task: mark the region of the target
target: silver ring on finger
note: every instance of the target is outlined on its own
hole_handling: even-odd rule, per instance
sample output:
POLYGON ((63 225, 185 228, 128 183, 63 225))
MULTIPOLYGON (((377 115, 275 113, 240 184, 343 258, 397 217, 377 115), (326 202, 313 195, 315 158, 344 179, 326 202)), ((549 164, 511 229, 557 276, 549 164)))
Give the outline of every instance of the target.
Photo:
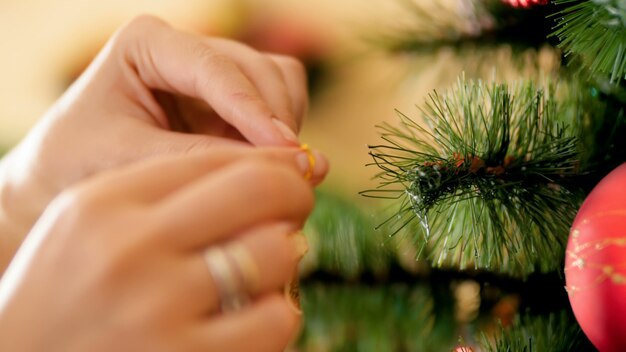
POLYGON ((229 312, 239 310, 249 304, 250 300, 242 285, 233 266, 224 251, 221 247, 210 247, 204 251, 203 258, 214 281, 220 302, 222 312, 229 312))
POLYGON ((215 283, 218 293, 222 312, 229 312, 242 309, 250 303, 250 295, 256 293, 259 283, 259 276, 258 269, 252 257, 247 249, 239 244, 235 243, 224 247, 208 247, 203 254, 204 260, 215 283))

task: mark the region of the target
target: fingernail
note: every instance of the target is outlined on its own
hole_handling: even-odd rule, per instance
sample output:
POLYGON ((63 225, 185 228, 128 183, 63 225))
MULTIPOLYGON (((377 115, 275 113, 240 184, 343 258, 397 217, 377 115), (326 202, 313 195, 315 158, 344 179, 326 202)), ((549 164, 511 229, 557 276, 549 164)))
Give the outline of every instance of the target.
POLYGON ((285 123, 281 121, 276 118, 272 118, 272 121, 274 124, 278 129, 286 140, 299 144, 299 140, 297 136, 285 123))
POLYGON ((300 296, 299 281, 296 271, 292 280, 285 286, 284 290, 284 294, 285 298, 289 304, 290 308, 298 315, 302 315, 300 300, 300 296))
MULTIPOLYGON (((292 309, 296 314, 301 315, 302 313, 300 301, 299 274, 297 266, 293 273, 291 281, 284 287, 284 294, 292 309)), ((302 231, 300 230, 289 235, 294 244, 296 255, 296 259, 299 261, 307 253, 309 248, 307 240, 302 231)))

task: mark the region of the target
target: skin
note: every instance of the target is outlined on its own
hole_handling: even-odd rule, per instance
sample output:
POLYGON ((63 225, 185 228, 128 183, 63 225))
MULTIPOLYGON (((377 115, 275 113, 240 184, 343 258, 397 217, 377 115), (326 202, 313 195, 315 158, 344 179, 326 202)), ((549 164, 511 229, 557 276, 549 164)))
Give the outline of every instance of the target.
MULTIPOLYGON (((242 44, 219 38, 206 38, 176 31, 159 19, 147 15, 135 19, 117 32, 86 71, 48 112, 22 142, 0 162, 0 271, 5 268, 25 236, 50 202, 63 190, 102 171, 152 157, 170 154, 180 155, 221 147, 278 146, 296 148, 299 144, 296 136, 307 106, 306 77, 302 66, 296 59, 258 52, 242 44)), ((319 163, 327 165, 323 156, 317 153, 319 163)))
POLYGON ((299 317, 281 293, 296 267, 299 258, 298 245, 289 234, 302 226, 313 205, 313 195, 310 183, 304 179, 291 150, 241 150, 225 150, 220 156, 213 153, 159 158, 101 174, 65 191, 51 203, 26 239, 0 283, 0 351, 278 351, 284 349, 298 328, 299 317), (234 242, 240 243, 251 255, 262 279, 250 305, 234 313, 220 314, 215 285, 202 258, 202 250, 213 245, 227 245, 234 242), (242 205, 258 204, 260 199, 263 206, 248 206, 242 212, 242 205))
POLYGON ((315 152, 316 162, 313 171, 296 137, 307 105, 304 69, 295 59, 262 53, 235 42, 180 33, 156 18, 141 16, 118 31, 90 66, 19 145, 0 162, 0 273, 8 265, 0 281, 0 351, 276 351, 284 349, 296 330, 300 319, 280 292, 292 275, 303 248, 289 235, 301 227, 313 205, 312 188, 324 178, 329 166, 322 154, 315 152), (217 290, 201 254, 208 247, 235 243, 244 247, 252 257, 261 277, 250 306, 234 313, 220 314, 217 290), (312 171, 310 181, 302 177, 312 171))

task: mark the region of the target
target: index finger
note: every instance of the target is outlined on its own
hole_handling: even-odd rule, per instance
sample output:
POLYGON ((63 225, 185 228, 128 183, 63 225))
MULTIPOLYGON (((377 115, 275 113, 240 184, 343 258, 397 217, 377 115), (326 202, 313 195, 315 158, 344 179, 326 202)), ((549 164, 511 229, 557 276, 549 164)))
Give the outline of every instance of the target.
POLYGON ((137 73, 139 78, 147 87, 185 95, 204 100, 227 122, 237 129, 251 143, 258 146, 297 146, 299 143, 295 134, 282 122, 274 114, 259 92, 232 59, 212 49, 198 37, 174 30, 161 20, 148 16, 142 16, 133 21, 118 33, 119 48, 125 60, 137 73))

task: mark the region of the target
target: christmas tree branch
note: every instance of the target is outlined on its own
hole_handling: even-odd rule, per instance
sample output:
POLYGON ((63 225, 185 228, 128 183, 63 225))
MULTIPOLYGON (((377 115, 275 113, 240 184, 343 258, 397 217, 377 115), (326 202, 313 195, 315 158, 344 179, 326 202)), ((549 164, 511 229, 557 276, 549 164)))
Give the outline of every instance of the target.
POLYGON ((518 315, 511 327, 503 327, 501 324, 494 336, 489 336, 484 333, 481 334, 481 351, 489 352, 512 351, 523 351, 527 352, 538 351, 566 352, 573 351, 593 351, 594 349, 584 335, 571 313, 563 311, 558 314, 553 313, 546 316, 534 316, 526 315, 521 318, 518 315))
POLYGON ((555 0, 556 4, 569 6, 557 14, 559 18, 557 28, 552 35, 558 37, 561 42, 559 46, 564 49, 567 55, 574 55, 580 58, 585 68, 592 74, 599 74, 610 78, 611 83, 626 78, 626 2, 619 0, 555 0))
MULTIPOLYGON (((385 228, 373 230, 375 220, 366 214, 380 212, 376 207, 360 205, 323 192, 318 192, 316 208, 304 229, 310 243, 310 252, 305 256, 304 273, 301 283, 305 324, 298 346, 302 351, 335 350, 395 350, 444 351, 451 350, 452 344, 459 336, 459 331, 490 330, 496 309, 508 297, 515 296, 522 310, 547 313, 569 308, 563 278, 555 274, 532 274, 523 281, 485 271, 465 271, 429 269, 420 261, 415 261, 416 250, 405 234, 391 238, 385 228), (455 320, 454 292, 459 283, 470 282, 480 286, 480 315, 463 329, 459 330, 463 324, 455 320)), ((533 321, 523 320, 525 331, 534 331, 533 321)), ((542 329, 537 338, 541 340, 544 334, 542 329)), ((471 336, 464 334, 472 342, 471 336)), ((570 335, 562 335, 568 340, 570 335)), ((533 336, 533 346, 537 346, 533 336)))
POLYGON ((303 330, 297 345, 303 351, 418 351, 429 352, 450 350, 453 345, 456 325, 451 311, 436 313, 433 295, 429 287, 425 285, 400 285, 377 287, 362 285, 304 284, 302 288, 302 307, 306 318, 303 330))
POLYGON ((355 279, 364 273, 383 276, 389 272, 389 267, 393 264, 392 253, 385 244, 385 237, 375 231, 375 222, 358 206, 353 203, 327 193, 318 192, 316 196, 316 207, 305 225, 304 230, 310 245, 310 251, 304 259, 302 266, 302 274, 319 271, 339 274, 345 279, 355 279))
POLYGON ((398 211, 383 223, 394 234, 402 230, 411 233, 421 249, 428 248, 428 260, 435 266, 473 267, 522 276, 538 270, 545 272, 560 270, 569 228, 581 199, 578 190, 568 186, 579 173, 579 152, 576 134, 566 127, 576 121, 568 114, 561 114, 554 97, 553 89, 541 89, 528 82, 512 87, 502 84, 486 85, 480 82, 467 82, 460 80, 455 90, 443 96, 435 92, 422 110, 424 121, 421 125, 400 112, 400 128, 386 124, 381 126, 381 137, 386 143, 370 147, 374 164, 382 170, 377 176, 380 181, 380 187, 361 193, 369 197, 397 199, 398 211))
POLYGON ((588 175, 584 180, 585 191, 589 192, 603 177, 626 160, 626 141, 623 137, 626 133, 626 89, 623 83, 619 85, 602 84, 603 80, 598 80, 579 85, 578 89, 583 108, 586 130, 581 135, 581 140, 584 146, 584 159, 583 166, 588 175))

